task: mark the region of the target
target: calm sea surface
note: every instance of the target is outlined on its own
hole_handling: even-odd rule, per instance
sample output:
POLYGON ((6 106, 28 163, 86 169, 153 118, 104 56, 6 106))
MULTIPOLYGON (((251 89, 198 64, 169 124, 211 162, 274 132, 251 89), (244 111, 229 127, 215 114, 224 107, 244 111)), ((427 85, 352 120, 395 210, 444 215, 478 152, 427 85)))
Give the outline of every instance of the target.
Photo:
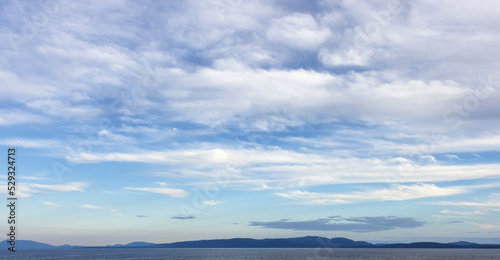
POLYGON ((21 251, 13 253, 6 250, 0 253, 0 259, 16 259, 29 260, 34 259, 38 260, 53 259, 117 259, 125 260, 130 259, 183 259, 187 260, 200 259, 222 260, 229 259, 258 259, 285 260, 306 259, 310 260, 317 259, 336 259, 340 260, 349 259, 380 260, 379 259, 391 260, 434 259, 448 259, 461 260, 468 259, 472 260, 495 259, 500 259, 500 249, 73 249, 71 250, 31 250, 21 251))

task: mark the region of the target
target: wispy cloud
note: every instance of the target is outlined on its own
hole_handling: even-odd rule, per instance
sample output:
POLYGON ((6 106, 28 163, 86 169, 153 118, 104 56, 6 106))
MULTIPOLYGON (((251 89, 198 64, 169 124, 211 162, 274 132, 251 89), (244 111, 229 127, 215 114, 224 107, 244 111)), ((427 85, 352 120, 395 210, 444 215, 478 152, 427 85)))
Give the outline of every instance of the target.
POLYGON ((122 216, 125 215, 121 213, 116 209, 111 209, 111 211, 110 209, 111 213, 115 214, 114 215, 122 216))
POLYGON ((450 154, 446 154, 445 157, 447 157, 449 159, 454 159, 461 160, 459 159, 461 158, 456 155, 450 154))
POLYGON ((97 206, 89 204, 85 204, 80 206, 84 207, 82 208, 93 209, 103 209, 105 208, 101 206, 97 206))
POLYGON ((48 206, 60 206, 52 202, 48 201, 43 201, 44 204, 48 206))
POLYGON ((495 209, 500 210, 500 201, 498 200, 489 200, 491 201, 479 202, 472 202, 468 201, 456 202, 448 201, 436 202, 435 204, 441 205, 454 206, 463 206, 480 207, 491 208, 495 209))
POLYGON ((30 186, 28 187, 53 191, 65 191, 63 192, 75 191, 84 192, 83 188, 87 186, 88 186, 88 184, 84 182, 71 182, 73 183, 61 184, 54 184, 50 185, 44 184, 39 184, 33 183, 27 184, 30 186))
MULTIPOLYGON (((1 110, 0 108, 0 126, 5 125, 12 125, 30 123, 47 123, 48 121, 49 120, 43 118, 43 117, 36 114, 33 114, 28 112, 16 110, 1 110)), ((19 145, 23 144, 24 143, 18 142, 19 145)))
POLYGON ((481 211, 474 211, 470 212, 464 211, 458 211, 442 210, 441 213, 446 214, 455 215, 459 215, 463 216, 472 215, 485 214, 481 211))
POLYGON ((25 198, 30 197, 37 193, 49 191, 62 192, 74 192, 72 191, 84 192, 83 188, 87 187, 89 183, 83 182, 71 182, 73 183, 57 184, 47 184, 29 183, 25 183, 19 186, 17 194, 20 197, 25 198))
POLYGON ((180 189, 162 188, 149 188, 145 187, 141 188, 128 187, 124 187, 124 189, 128 190, 141 191, 154 193, 166 195, 171 196, 176 198, 180 198, 185 197, 189 195, 189 193, 184 190, 180 189))
POLYGON ((280 149, 231 149, 206 149, 174 150, 162 152, 154 151, 143 153, 125 153, 93 154, 83 153, 74 161, 88 163, 95 163, 108 161, 123 162, 138 162, 167 164, 182 168, 181 174, 174 175, 181 178, 203 177, 210 178, 209 174, 192 175, 194 171, 203 172, 222 164, 231 165, 240 170, 244 170, 245 174, 240 174, 237 178, 233 178, 228 184, 253 189, 265 186, 271 189, 279 189, 287 187, 313 186, 318 185, 346 183, 381 182, 393 181, 409 183, 414 182, 436 182, 473 179, 498 176, 498 164, 454 165, 441 165, 432 160, 434 156, 427 156, 423 162, 399 157, 380 159, 376 158, 370 159, 353 157, 343 158, 321 151, 308 150, 304 151, 280 149), (263 172, 269 173, 263 176, 263 172))
POLYGON ((3 145, 9 145, 17 147, 32 148, 48 148, 59 147, 61 146, 61 142, 57 140, 34 139, 2 139, 4 140, 0 140, 0 144, 3 145))
POLYGON ((314 17, 308 14, 295 13, 278 19, 273 19, 266 33, 268 39, 283 45, 287 45, 292 48, 302 50, 312 50, 316 49, 331 36, 330 30, 326 27, 320 28, 314 18, 314 17))
POLYGON ((286 219, 276 221, 262 222, 255 221, 250 223, 250 226, 257 226, 266 228, 300 230, 329 231, 340 231, 363 232, 373 232, 385 230, 390 230, 400 228, 415 228, 423 226, 425 222, 417 220, 413 218, 402 218, 393 216, 369 217, 354 217, 346 218, 339 216, 332 216, 327 218, 302 221, 294 221, 286 219))
POLYGON ((424 184, 404 185, 394 184, 389 188, 361 192, 341 193, 320 193, 301 191, 298 190, 285 193, 276 193, 276 195, 286 198, 296 200, 302 204, 318 204, 322 205, 355 203, 373 201, 399 201, 433 197, 449 196, 469 192, 465 187, 452 187, 442 188, 432 184, 424 184))
POLYGON ((217 205, 223 202, 219 201, 210 200, 208 201, 203 201, 204 206, 205 205, 209 205, 212 206, 217 205))

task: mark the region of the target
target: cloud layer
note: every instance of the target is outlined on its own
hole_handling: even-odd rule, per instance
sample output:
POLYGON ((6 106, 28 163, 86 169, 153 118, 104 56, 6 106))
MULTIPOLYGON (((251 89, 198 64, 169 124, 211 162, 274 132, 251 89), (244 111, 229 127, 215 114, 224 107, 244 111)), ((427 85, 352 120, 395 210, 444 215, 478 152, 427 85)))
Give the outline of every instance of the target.
MULTIPOLYGON (((242 223, 246 211, 270 206, 276 210, 256 217, 262 219, 289 218, 289 212, 304 212, 303 207, 326 208, 334 204, 342 215, 372 216, 368 209, 353 210, 349 204, 364 203, 381 207, 382 215, 398 215, 400 201, 408 202, 408 216, 429 216, 421 219, 398 217, 314 218, 308 221, 288 220, 252 223, 248 230, 263 232, 262 227, 285 230, 374 232, 418 227, 444 217, 461 226, 455 229, 428 228, 460 236, 484 223, 486 230, 495 230, 499 173, 500 137, 500 49, 500 5, 498 1, 372 1, 261 1, 218 0, 204 1, 48 1, 35 4, 11 1, 0 4, 0 74, 0 145, 19 148, 19 196, 32 203, 29 222, 44 228, 52 217, 42 214, 48 207, 63 218, 71 204, 86 214, 112 213, 97 228, 106 232, 146 226, 122 224, 120 215, 136 216, 135 222, 147 216, 158 237, 163 239, 168 232, 157 227, 179 227, 168 223, 197 217, 224 237, 233 231, 220 223, 242 223), (172 212, 180 205, 188 204, 198 211, 192 215, 172 212), (135 213, 136 203, 145 209, 135 213), (208 190, 212 196, 199 197, 208 190)), ((183 239, 202 239, 191 234, 209 232, 192 227, 182 231, 183 239)), ((78 221, 92 228, 91 218, 81 216, 78 221)), ((71 235, 85 232, 64 227, 71 235)), ((135 238, 140 231, 129 232, 135 238)))
POLYGON ((372 232, 402 228, 417 228, 422 226, 426 223, 412 218, 402 218, 393 216, 369 217, 354 217, 346 218, 339 216, 332 216, 327 218, 303 221, 292 221, 287 219, 267 222, 251 222, 249 226, 257 226, 265 228, 284 229, 298 230, 331 231, 369 232, 372 232))

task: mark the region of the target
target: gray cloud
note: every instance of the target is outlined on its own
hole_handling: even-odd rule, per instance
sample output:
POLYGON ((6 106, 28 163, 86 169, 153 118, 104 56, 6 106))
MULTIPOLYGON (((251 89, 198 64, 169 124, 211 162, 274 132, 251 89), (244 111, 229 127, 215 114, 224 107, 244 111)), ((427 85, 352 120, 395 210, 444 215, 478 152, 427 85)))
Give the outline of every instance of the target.
POLYGON ((174 219, 178 219, 185 220, 197 218, 194 216, 173 216, 170 218, 174 219))
POLYGON ((137 215, 136 217, 140 218, 144 218, 148 216, 142 215, 137 215))
POLYGON ((288 219, 284 219, 276 221, 264 222, 259 222, 255 221, 248 224, 251 226, 259 226, 265 228, 300 230, 331 231, 371 232, 396 229, 397 228, 415 228, 423 226, 425 222, 414 219, 416 218, 406 217, 401 218, 393 216, 365 217, 354 217, 346 218, 339 216, 331 216, 327 218, 303 221, 292 221, 288 219))

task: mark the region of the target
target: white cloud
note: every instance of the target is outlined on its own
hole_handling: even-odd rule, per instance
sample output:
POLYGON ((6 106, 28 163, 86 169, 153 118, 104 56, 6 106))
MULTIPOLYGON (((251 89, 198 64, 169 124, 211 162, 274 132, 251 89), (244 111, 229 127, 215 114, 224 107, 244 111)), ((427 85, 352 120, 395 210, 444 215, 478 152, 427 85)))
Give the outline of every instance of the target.
POLYGON ((348 49, 340 49, 333 51, 321 50, 319 53, 319 58, 324 65, 331 66, 364 66, 369 65, 369 60, 371 56, 373 51, 370 49, 362 49, 350 48, 348 49))
MULTIPOLYGON (((59 184, 49 185, 45 184, 29 183, 24 183, 17 187, 17 196, 24 198, 30 197, 37 193, 43 192, 43 190, 63 192, 68 192, 75 191, 84 192, 83 188, 87 186, 88 184, 84 182, 71 182, 73 183, 59 184)), ((47 203, 43 202, 47 205, 48 201, 47 203)))
POLYGON ((83 188, 87 186, 87 183, 83 182, 71 182, 73 183, 62 184, 58 184, 50 185, 42 184, 30 183, 26 185, 32 188, 48 190, 55 191, 61 191, 66 192, 71 191, 75 191, 84 192, 83 188))
POLYGON ((293 48, 304 50, 313 50, 317 48, 331 36, 331 31, 327 28, 321 28, 310 14, 295 13, 278 19, 271 20, 271 24, 266 33, 268 39, 272 41, 287 45, 293 48))
POLYGON ((125 214, 119 213, 117 209, 112 209, 110 211, 115 215, 122 216, 125 214))
POLYGON ((446 157, 451 160, 451 159, 455 159, 460 160, 460 157, 456 156, 458 155, 449 154, 445 154, 447 155, 443 155, 446 157))
POLYGON ((229 184, 244 188, 259 189, 266 187, 266 189, 277 189, 332 184, 382 182, 436 182, 474 179, 499 176, 498 164, 458 165, 441 165, 436 163, 430 164, 426 163, 422 164, 411 160, 397 157, 384 159, 361 159, 353 157, 341 158, 327 152, 307 151, 302 152, 278 149, 208 149, 176 150, 161 152, 155 151, 139 153, 79 154, 78 158, 72 158, 73 162, 92 163, 111 161, 122 162, 141 162, 167 164, 182 168, 179 170, 166 175, 184 178, 210 178, 210 174, 205 171, 221 165, 229 165, 242 172, 235 175, 231 174, 229 184))
POLYGON ((162 103, 160 109, 174 116, 173 120, 189 121, 207 125, 236 125, 247 129, 270 130, 282 130, 292 126, 299 126, 309 123, 334 122, 341 118, 348 118, 375 121, 382 119, 402 120, 407 121, 440 115, 474 90, 463 86, 451 80, 426 82, 418 80, 406 80, 390 73, 367 72, 363 73, 350 73, 343 76, 300 69, 296 70, 286 70, 240 69, 233 65, 233 69, 218 68, 203 69, 190 73, 170 73, 166 71, 162 74, 161 82, 171 82, 175 87, 160 90, 160 94, 170 102, 162 103), (277 113, 285 108, 287 113, 277 113), (277 124, 279 127, 269 127, 277 124))
POLYGON ((435 157, 431 155, 424 155, 422 156, 418 156, 422 159, 425 159, 434 163, 438 162, 437 161, 435 157))
POLYGON ((185 197, 189 195, 189 193, 181 189, 161 188, 146 188, 148 187, 143 188, 125 187, 124 188, 124 189, 138 191, 142 191, 160 194, 166 195, 177 198, 181 198, 185 197))
POLYGON ((48 206, 60 206, 52 202, 48 201, 43 201, 44 204, 48 206))
POLYGON ((87 204, 82 205, 83 208, 92 209, 103 209, 103 208, 102 206, 98 206, 87 204))
POLYGON ((475 226, 476 229, 482 229, 490 231, 488 232, 496 233, 500 232, 500 225, 495 224, 477 223, 470 223, 475 226))
POLYGON ((481 207, 492 208, 496 208, 500 209, 500 202, 498 201, 490 201, 486 202, 442 202, 436 203, 440 205, 459 206, 464 206, 481 207))
POLYGON ((278 149, 274 150, 248 149, 243 150, 229 149, 195 149, 191 150, 181 150, 162 152, 150 152, 138 154, 130 153, 95 154, 83 153, 78 155, 78 158, 69 158, 76 162, 93 163, 107 161, 127 161, 140 162, 163 163, 192 163, 207 164, 220 163, 241 165, 245 165, 253 163, 297 163, 314 162, 323 163, 327 162, 328 158, 314 154, 304 154, 293 151, 281 150, 278 149))
POLYGON ((0 66, 0 85, 3 87, 0 87, 0 99, 29 100, 33 98, 41 98, 55 96, 57 88, 49 85, 41 84, 40 85, 40 81, 35 81, 29 77, 21 76, 14 72, 15 71, 3 70, 0 66))
POLYGON ((449 196, 468 192, 467 188, 459 187, 447 187, 445 188, 439 187, 433 184, 425 184, 403 185, 394 184, 389 188, 359 192, 343 193, 320 193, 301 191, 293 191, 285 193, 276 193, 276 195, 286 198, 296 200, 301 204, 315 204, 322 205, 355 203, 373 201, 399 201, 416 199, 434 197, 449 196))
POLYGON ((6 110, 0 110, 0 125, 13 125, 17 124, 34 123, 48 123, 49 121, 38 115, 27 112, 22 111, 15 109, 10 109, 6 110))
POLYGON ((461 211, 454 211, 446 210, 442 210, 441 213, 445 214, 458 215, 465 216, 470 215, 472 215, 485 214, 481 211, 465 212, 461 211))
POLYGON ((500 151, 500 134, 491 134, 486 136, 463 138, 448 139, 439 141, 434 151, 435 153, 456 152, 475 152, 496 151, 500 151))
MULTIPOLYGON (((403 9, 361 46, 356 46, 356 28, 366 31, 366 26, 378 20, 373 16, 387 8, 387 1, 298 1, 291 4, 284 1, 189 1, 137 3, 129 1, 73 2, 64 7, 17 50, 10 50, 8 40, 0 42, 0 99, 4 105, 0 110, 0 127, 8 133, 0 143, 26 147, 26 156, 34 156, 32 148, 61 149, 62 144, 78 143, 83 138, 81 121, 91 125, 108 118, 119 128, 93 131, 106 139, 106 145, 95 146, 86 153, 72 154, 66 159, 80 163, 135 162, 155 164, 170 177, 194 180, 198 183, 213 183, 211 169, 230 164, 234 169, 227 174, 227 185, 237 190, 271 190, 306 203, 352 203, 360 201, 413 199, 461 194, 477 187, 445 187, 429 183, 487 178, 500 178, 499 163, 484 163, 492 157, 477 158, 474 165, 464 165, 468 160, 439 162, 440 153, 500 152, 499 91, 480 103, 471 116, 461 117, 462 125, 445 133, 431 152, 424 152, 418 144, 434 140, 427 137, 435 127, 447 126, 442 114, 474 96, 474 89, 481 85, 480 76, 485 77, 500 70, 499 1, 484 1, 480 4, 463 0, 400 2, 403 9), (303 191, 282 192, 321 184, 399 182, 390 188, 355 192, 322 194, 303 191), (132 94, 145 83, 145 96, 132 94), (12 126, 22 124, 29 126, 12 132, 12 126), (51 135, 55 140, 42 140, 51 135), (50 127, 37 127, 39 123, 50 127)), ((1 9, 2 35, 23 38, 23 25, 40 7, 13 1, 1 9)), ((27 197, 46 191, 84 191, 84 183, 41 184, 26 183, 19 187, 19 197, 27 197)), ((159 181, 156 188, 124 187, 128 190, 162 194, 175 197, 187 197, 187 191, 169 188, 159 181)), ((472 200, 449 205, 500 209, 495 201, 472 200)), ((47 152, 35 155, 43 159, 70 153, 47 152)))
POLYGON ((65 104, 64 102, 57 100, 50 100, 46 99, 44 100, 39 100, 29 103, 28 106, 39 111, 39 112, 58 116, 62 117, 83 119, 88 118, 93 118, 100 114, 100 109, 92 106, 87 105, 69 104, 65 104))
POLYGON ((219 204, 223 202, 219 201, 210 200, 208 201, 203 201, 203 204, 206 205, 214 206, 219 204))
POLYGON ((33 194, 38 192, 40 191, 31 189, 25 185, 21 185, 17 187, 17 191, 16 195, 20 197, 21 198, 27 198, 33 196, 33 194))
POLYGON ((2 139, 4 140, 0 140, 0 144, 3 145, 11 145, 16 147, 33 148, 39 148, 56 147, 60 147, 61 143, 57 140, 32 139, 2 139))

